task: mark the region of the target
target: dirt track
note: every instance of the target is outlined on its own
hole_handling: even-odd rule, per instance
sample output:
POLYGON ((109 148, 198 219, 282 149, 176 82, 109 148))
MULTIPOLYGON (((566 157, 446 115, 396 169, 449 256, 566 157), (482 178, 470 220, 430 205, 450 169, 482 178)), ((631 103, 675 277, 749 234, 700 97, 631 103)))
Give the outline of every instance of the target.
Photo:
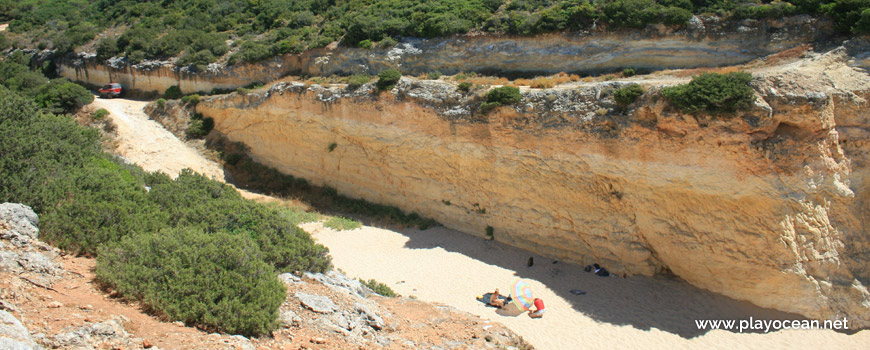
POLYGON ((148 102, 123 99, 110 99, 96 98, 93 104, 95 108, 104 108, 110 112, 109 119, 117 125, 118 141, 119 142, 117 152, 148 171, 162 171, 174 177, 184 168, 189 168, 208 177, 223 181, 224 173, 221 167, 214 162, 207 159, 193 148, 177 138, 155 121, 149 119, 143 109, 148 102))

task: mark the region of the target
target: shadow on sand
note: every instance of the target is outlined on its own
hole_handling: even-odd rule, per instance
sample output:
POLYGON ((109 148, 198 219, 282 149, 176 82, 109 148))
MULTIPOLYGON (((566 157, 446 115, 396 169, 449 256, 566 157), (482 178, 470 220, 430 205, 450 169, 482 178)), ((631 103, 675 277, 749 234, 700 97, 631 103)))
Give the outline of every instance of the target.
MULTIPOLYGON (((485 240, 441 227, 437 227, 424 231, 409 229, 398 231, 409 238, 406 247, 412 249, 429 249, 439 247, 448 251, 459 253, 486 263, 515 271, 518 277, 535 280, 545 285, 571 304, 573 308, 597 321, 622 326, 630 326, 644 330, 654 328, 686 338, 693 338, 707 333, 710 329, 699 329, 694 320, 739 320, 744 319, 779 320, 806 319, 799 315, 764 308, 695 287, 678 278, 661 276, 653 277, 637 276, 628 278, 616 277, 599 277, 584 271, 582 266, 556 261, 497 242, 485 240), (571 290, 583 290, 586 295, 574 295, 571 290), (529 256, 534 258, 534 266, 528 266, 529 256), (438 234, 432 234, 431 230, 444 230, 438 234)), ((518 316, 521 312, 515 314, 506 309, 498 309, 499 314, 505 316, 518 316)))

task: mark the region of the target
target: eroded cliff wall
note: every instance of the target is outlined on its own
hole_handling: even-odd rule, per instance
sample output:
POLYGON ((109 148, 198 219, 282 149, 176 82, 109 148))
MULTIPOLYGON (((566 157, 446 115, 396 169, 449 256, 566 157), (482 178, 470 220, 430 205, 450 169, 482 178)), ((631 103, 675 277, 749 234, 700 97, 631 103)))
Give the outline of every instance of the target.
POLYGON ((609 93, 617 83, 588 84, 573 89, 525 90, 523 103, 515 108, 503 108, 485 116, 473 112, 482 90, 465 95, 450 83, 403 79, 393 91, 373 95, 366 86, 356 91, 281 83, 264 92, 208 98, 199 104, 198 111, 215 119, 215 130, 229 139, 247 144, 253 157, 284 172, 335 188, 343 194, 391 205, 435 219, 449 227, 483 237, 487 226, 494 227, 494 239, 553 257, 582 264, 598 262, 619 273, 648 275, 668 270, 695 285, 739 299, 816 318, 848 317, 851 325, 870 327, 870 237, 865 222, 870 217, 867 162, 868 157, 870 77, 849 67, 844 49, 794 64, 787 69, 755 72, 756 106, 734 117, 690 116, 675 111, 658 95, 658 87, 651 85, 638 103, 625 112, 615 105, 609 93))
MULTIPOLYGON (((407 38, 390 49, 328 48, 281 56, 255 64, 243 64, 229 67, 213 64, 204 71, 198 72, 187 67, 175 67, 172 62, 147 62, 129 66, 123 58, 99 62, 93 54, 84 54, 61 61, 58 65, 60 76, 97 86, 117 81, 137 93, 164 92, 169 86, 178 85, 184 93, 209 92, 215 89, 233 89, 255 82, 269 82, 289 74, 320 76, 335 74, 377 73, 388 68, 399 67, 404 73, 417 75, 434 71, 450 74, 461 72, 497 72, 501 74, 552 74, 560 72, 583 73, 600 73, 630 67, 653 70, 731 65, 742 63, 802 44, 826 44, 835 37, 830 21, 806 16, 796 16, 773 20, 720 21, 714 17, 694 17, 686 27, 650 26, 643 30, 624 30, 598 29, 583 33, 563 33, 524 37, 484 35, 428 39, 407 38)), ((864 52, 868 46, 857 42, 855 49, 864 52)), ((856 64, 867 64, 866 60, 859 60, 856 64)))

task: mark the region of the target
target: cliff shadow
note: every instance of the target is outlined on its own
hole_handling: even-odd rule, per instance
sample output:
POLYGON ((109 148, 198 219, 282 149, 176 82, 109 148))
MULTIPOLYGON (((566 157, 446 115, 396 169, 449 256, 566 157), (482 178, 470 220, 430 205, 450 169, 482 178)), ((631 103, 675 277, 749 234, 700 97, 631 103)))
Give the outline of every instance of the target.
MULTIPOLYGON (((694 338, 710 331, 710 327, 699 328, 696 321, 709 320, 766 320, 804 320, 804 316, 764 308, 692 286, 678 277, 668 276, 599 277, 584 271, 584 267, 548 258, 497 242, 487 240, 442 227, 437 227, 426 230, 406 229, 398 231, 410 239, 404 246, 410 249, 426 249, 441 248, 450 252, 456 252, 485 263, 513 271, 517 277, 540 282, 570 304, 572 308, 597 321, 620 326, 629 326, 646 331, 654 328, 686 338, 694 338), (578 296, 575 291, 585 292, 578 296), (529 266, 530 258, 534 263, 529 266)), ((513 281, 504 281, 504 285, 498 287, 507 290, 513 281)), ((745 333, 758 333, 764 330, 744 330, 745 333)))

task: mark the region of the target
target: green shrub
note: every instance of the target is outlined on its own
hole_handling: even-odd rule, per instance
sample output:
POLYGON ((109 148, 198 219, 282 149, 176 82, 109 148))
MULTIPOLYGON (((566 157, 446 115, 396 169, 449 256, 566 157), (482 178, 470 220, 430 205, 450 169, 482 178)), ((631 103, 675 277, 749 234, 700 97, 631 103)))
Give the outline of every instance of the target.
POLYGON ((361 224, 357 221, 350 219, 336 216, 331 218, 324 222, 324 226, 330 228, 341 231, 344 230, 350 230, 360 228, 361 224))
POLYGON ((614 91, 614 99, 619 105, 626 106, 635 102, 644 92, 643 88, 638 84, 629 84, 619 88, 614 91))
POLYGON ((486 99, 488 103, 498 103, 501 105, 506 105, 518 103, 522 100, 522 96, 518 88, 509 86, 502 86, 504 87, 495 88, 489 91, 486 95, 486 99))
POLYGON ((204 232, 217 232, 222 231, 249 235, 260 247, 264 260, 280 271, 307 271, 322 272, 327 270, 332 266, 326 248, 313 242, 308 234, 297 227, 281 219, 279 213, 275 210, 245 199, 232 187, 186 170, 173 181, 165 181, 152 184, 149 197, 169 214, 169 218, 166 222, 170 227, 187 226, 194 227, 204 232))
POLYGON ((466 92, 470 91, 471 87, 472 87, 472 83, 468 82, 462 82, 458 85, 458 89, 461 91, 466 92))
POLYGON ((862 10, 860 19, 855 25, 852 29, 853 32, 859 34, 870 34, 870 8, 862 10))
POLYGON ((666 88, 661 93, 687 114, 702 111, 713 113, 732 113, 740 109, 747 108, 754 102, 754 90, 748 85, 752 78, 749 73, 739 72, 725 74, 707 73, 694 77, 690 83, 666 88))
POLYGON ((632 68, 625 68, 624 70, 623 68, 622 75, 625 77, 630 77, 636 75, 636 70, 632 68))
POLYGON ((178 85, 173 85, 166 89, 165 93, 164 94, 164 98, 169 99, 177 99, 181 98, 183 94, 180 89, 178 85))
POLYGON ((378 74, 378 80, 376 84, 377 88, 382 91, 392 89, 395 85, 401 78, 401 74, 398 70, 392 69, 388 69, 378 74))
POLYGON ((485 230, 486 236, 488 239, 493 240, 494 240, 494 228, 491 226, 487 226, 485 230))
POLYGON ((119 50, 117 45, 117 41, 112 37, 108 37, 99 41, 96 48, 97 58, 103 60, 113 57, 119 53, 119 50))
POLYGON ((181 100, 184 104, 191 104, 195 106, 195 105, 199 103, 201 98, 200 95, 196 94, 190 94, 192 95, 187 95, 182 97, 181 100))
POLYGON ((363 40, 358 43, 358 47, 367 49, 371 49, 373 46, 373 44, 371 40, 367 39, 365 40, 363 40))
POLYGON ((193 138, 202 138, 210 133, 214 126, 214 121, 211 117, 207 118, 191 119, 191 120, 188 126, 187 133, 188 137, 193 138))
POLYGON ((162 109, 165 108, 166 102, 167 101, 163 98, 160 98, 156 100, 158 107, 162 109))
POLYGON ((97 121, 102 120, 110 114, 110 112, 105 109, 101 108, 94 112, 92 118, 97 121))
POLYGON ((438 71, 432 71, 427 74, 427 79, 432 80, 438 80, 442 75, 442 73, 438 71))
POLYGON ((93 102, 94 96, 86 89, 80 85, 71 82, 65 78, 51 80, 48 84, 41 86, 34 100, 39 105, 51 113, 61 114, 62 113, 71 113, 85 105, 93 102))
POLYGON ((362 279, 359 279, 360 282, 374 292, 382 296, 389 297, 396 297, 397 295, 389 286, 383 283, 377 281, 373 279, 366 281, 362 279))
POLYGON ((140 301, 149 310, 170 320, 179 321, 211 331, 221 331, 249 336, 268 334, 275 329, 278 308, 284 300, 286 291, 271 266, 263 262, 262 254, 256 245, 248 236, 223 232, 205 233, 195 229, 172 229, 128 237, 119 242, 100 249, 96 269, 97 280, 106 287, 117 291, 127 298, 140 301))
POLYGON ((337 146, 337 143, 333 142, 329 144, 327 148, 328 152, 333 152, 337 146))
POLYGON ((357 89, 363 85, 371 81, 371 77, 367 75, 354 75, 349 78, 348 83, 348 88, 352 90, 356 90, 357 89))
POLYGON ((497 102, 485 102, 480 105, 479 110, 482 114, 486 114, 493 110, 502 105, 501 103, 497 102))
POLYGON ((0 33, 0 51, 8 49, 11 45, 10 41, 7 38, 3 33, 0 33))

